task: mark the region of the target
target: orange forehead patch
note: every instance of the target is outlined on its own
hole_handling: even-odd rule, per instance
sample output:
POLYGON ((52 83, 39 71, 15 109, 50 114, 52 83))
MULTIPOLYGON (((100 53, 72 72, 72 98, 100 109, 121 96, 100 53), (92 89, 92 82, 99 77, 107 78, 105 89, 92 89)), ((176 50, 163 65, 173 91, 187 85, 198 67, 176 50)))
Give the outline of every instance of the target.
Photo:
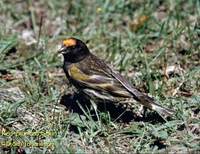
POLYGON ((75 46, 76 44, 76 40, 74 39, 67 39, 63 41, 63 45, 67 46, 67 47, 71 46, 75 46))

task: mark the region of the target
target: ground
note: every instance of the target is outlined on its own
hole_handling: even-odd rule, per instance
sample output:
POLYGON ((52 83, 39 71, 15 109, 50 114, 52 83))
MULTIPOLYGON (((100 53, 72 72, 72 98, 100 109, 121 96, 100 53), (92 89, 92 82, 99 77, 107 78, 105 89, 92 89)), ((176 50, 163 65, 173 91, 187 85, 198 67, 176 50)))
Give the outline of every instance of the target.
POLYGON ((77 0, 63 0, 57 1, 51 0, 31 1, 33 0, 21 1, 1 0, 0 5, 0 126, 1 132, 0 141, 1 153, 55 153, 117 153, 125 153, 129 152, 136 153, 159 153, 168 152, 175 153, 200 152, 200 49, 200 2, 196 0, 179 0, 175 1, 169 0, 164 1, 110 0, 103 1, 87 0, 83 1, 77 0), (70 37, 76 37, 86 42, 92 53, 106 60, 112 66, 127 78, 138 89, 152 96, 159 101, 161 105, 174 109, 176 113, 171 118, 163 119, 153 111, 148 110, 143 118, 136 117, 137 108, 133 111, 126 111, 111 104, 107 104, 94 105, 85 106, 81 101, 75 101, 71 99, 75 90, 68 82, 62 69, 63 59, 56 52, 63 39, 70 37))

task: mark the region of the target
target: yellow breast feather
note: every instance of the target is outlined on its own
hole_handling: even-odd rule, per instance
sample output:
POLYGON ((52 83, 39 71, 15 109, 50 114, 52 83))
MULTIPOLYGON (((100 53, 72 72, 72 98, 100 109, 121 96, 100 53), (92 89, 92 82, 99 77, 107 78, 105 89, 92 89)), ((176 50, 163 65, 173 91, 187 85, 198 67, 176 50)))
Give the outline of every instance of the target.
POLYGON ((90 77, 89 76, 85 74, 79 69, 74 65, 72 65, 69 69, 68 71, 69 75, 70 76, 74 79, 79 81, 83 81, 83 82, 88 80, 90 77))

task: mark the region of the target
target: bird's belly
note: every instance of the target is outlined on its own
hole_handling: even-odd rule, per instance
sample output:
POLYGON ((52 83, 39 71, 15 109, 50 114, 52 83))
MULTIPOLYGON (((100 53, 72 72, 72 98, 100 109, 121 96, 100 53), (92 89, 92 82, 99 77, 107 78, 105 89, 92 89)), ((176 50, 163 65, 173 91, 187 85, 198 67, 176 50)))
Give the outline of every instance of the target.
POLYGON ((94 89, 82 89, 82 92, 91 99, 93 99, 93 100, 98 102, 102 102, 107 101, 105 102, 110 102, 114 103, 114 105, 118 106, 122 106, 127 109, 130 110, 136 109, 135 108, 137 105, 138 107, 138 104, 136 100, 135 101, 133 97, 119 97, 113 96, 105 92, 93 90, 94 89))
POLYGON ((106 100, 113 100, 113 102, 116 98, 109 94, 105 92, 101 91, 99 91, 91 89, 83 89, 82 91, 87 95, 92 98, 106 100))

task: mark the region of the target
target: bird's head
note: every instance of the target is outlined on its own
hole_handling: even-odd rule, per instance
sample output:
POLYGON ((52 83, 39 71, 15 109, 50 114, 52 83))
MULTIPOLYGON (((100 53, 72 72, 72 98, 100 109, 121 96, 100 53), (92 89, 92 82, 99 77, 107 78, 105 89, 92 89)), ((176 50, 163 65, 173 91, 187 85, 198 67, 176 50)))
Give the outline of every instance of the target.
POLYGON ((70 62, 76 62, 80 61, 86 57, 90 54, 89 49, 87 47, 85 43, 78 39, 74 38, 70 38, 63 40, 61 48, 58 51, 58 53, 64 54, 63 55, 65 59, 66 60, 70 62))

